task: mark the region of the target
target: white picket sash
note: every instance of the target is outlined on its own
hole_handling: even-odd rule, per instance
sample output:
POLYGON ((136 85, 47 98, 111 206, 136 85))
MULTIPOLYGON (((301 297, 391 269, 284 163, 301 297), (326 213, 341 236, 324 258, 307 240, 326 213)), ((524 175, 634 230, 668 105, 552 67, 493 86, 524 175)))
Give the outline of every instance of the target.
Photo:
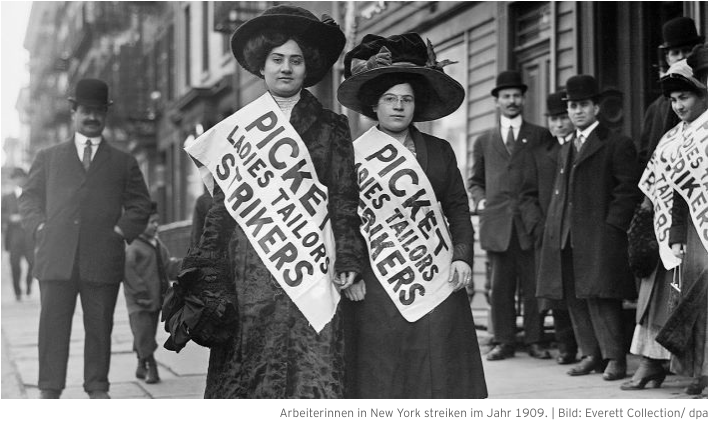
POLYGON ((690 217, 706 251, 708 247, 708 128, 708 121, 707 110, 681 131, 682 142, 678 149, 678 153, 672 163, 668 177, 674 190, 679 192, 688 205, 690 217))
POLYGON ((215 181, 225 194, 225 205, 233 218, 244 231, 253 247, 274 278, 297 306, 317 332, 321 331, 335 314, 340 295, 333 284, 335 257, 335 243, 328 211, 328 189, 318 181, 317 174, 307 148, 300 136, 289 122, 269 93, 265 94, 222 121, 185 147, 186 151, 202 165, 201 175, 210 189, 215 181))
POLYGON ((366 241, 371 267, 378 280, 404 318, 413 323, 431 311, 451 294, 453 286, 448 281, 453 251, 450 234, 435 193, 426 175, 413 154, 399 142, 390 136, 373 127, 354 142, 354 149, 360 196, 358 212, 362 222, 360 230, 366 241))

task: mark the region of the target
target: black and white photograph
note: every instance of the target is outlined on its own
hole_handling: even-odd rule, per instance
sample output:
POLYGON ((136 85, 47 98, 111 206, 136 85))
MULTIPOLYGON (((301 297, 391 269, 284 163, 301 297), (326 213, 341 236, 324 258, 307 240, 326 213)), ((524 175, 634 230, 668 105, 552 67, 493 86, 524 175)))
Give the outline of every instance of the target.
POLYGON ((14 413, 74 423, 100 419, 222 420, 237 408, 231 419, 427 422, 477 420, 488 422, 625 420, 676 422, 708 418, 708 114, 707 65, 708 3, 703 1, 358 1, 0 1, 2 234, 1 314, 2 402, 14 413), (82 415, 70 402, 33 403, 44 399, 127 400, 123 407, 91 403, 82 415), (208 399, 238 399, 237 403, 203 403, 208 399))

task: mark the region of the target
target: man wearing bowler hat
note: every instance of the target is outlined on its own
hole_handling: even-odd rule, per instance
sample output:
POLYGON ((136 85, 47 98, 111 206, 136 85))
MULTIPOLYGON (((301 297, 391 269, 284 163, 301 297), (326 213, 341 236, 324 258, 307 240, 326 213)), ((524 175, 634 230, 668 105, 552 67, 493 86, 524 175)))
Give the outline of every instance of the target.
POLYGON ((125 245, 139 235, 146 227, 151 207, 149 195, 142 174, 134 157, 111 146, 102 136, 110 102, 106 82, 94 79, 83 79, 76 84, 74 96, 69 98, 75 134, 67 141, 40 151, 31 167, 28 181, 19 201, 24 228, 33 235, 35 242, 35 276, 39 279, 41 308, 39 330, 39 387, 42 398, 58 398, 65 386, 72 320, 78 294, 81 301, 85 333, 84 350, 84 388, 91 398, 108 398, 113 314, 124 267, 125 245))
MULTIPOLYGON (((532 146, 530 154, 525 158, 532 163, 524 167, 525 174, 522 191, 521 212, 526 229, 532 236, 534 241, 536 257, 536 269, 539 265, 539 259, 545 219, 550 201, 556 176, 559 151, 563 145, 570 142, 574 136, 575 128, 567 113, 566 93, 562 90, 548 95, 546 117, 549 131, 553 137, 538 145, 532 146)), ((562 301, 555 301, 543 298, 540 302, 541 311, 552 310, 558 350, 557 362, 562 365, 576 362, 577 346, 572 326, 566 304, 562 301)))
MULTIPOLYGON (((659 141, 666 132, 678 124, 679 119, 671 108, 670 99, 661 94, 647 109, 644 116, 641 135, 637 147, 640 163, 643 168, 650 159, 659 141)), ((658 47, 663 51, 666 62, 669 66, 688 57, 694 46, 702 42, 702 37, 698 35, 694 20, 687 17, 678 17, 667 22, 663 25, 662 32, 664 43, 658 47)))
POLYGON ((547 142, 551 136, 546 129, 524 121, 521 116, 526 88, 518 71, 503 71, 496 77, 496 85, 491 92, 500 115, 498 125, 485 131, 474 143, 474 162, 469 183, 469 189, 480 217, 480 242, 483 249, 487 251, 491 267, 491 320, 495 346, 487 355, 487 360, 501 360, 514 356, 516 339, 516 319, 515 296, 518 283, 523 299, 525 340, 529 355, 541 359, 550 359, 550 354, 543 346, 543 317, 540 312, 535 294, 535 260, 532 236, 525 230, 519 208, 519 196, 526 156, 533 146, 547 142))
POLYGON ((570 77, 566 84, 568 114, 575 127, 574 139, 561 147, 556 178, 544 228, 537 288, 539 297, 557 300, 564 299, 567 304, 577 341, 583 357, 582 361, 567 372, 573 376, 586 375, 593 371, 602 372, 604 380, 616 380, 626 377, 626 346, 622 322, 622 299, 635 295, 634 279, 628 264, 626 232, 641 194, 637 186, 640 173, 634 146, 630 138, 612 132, 597 121, 599 92, 596 79, 588 74, 570 77))

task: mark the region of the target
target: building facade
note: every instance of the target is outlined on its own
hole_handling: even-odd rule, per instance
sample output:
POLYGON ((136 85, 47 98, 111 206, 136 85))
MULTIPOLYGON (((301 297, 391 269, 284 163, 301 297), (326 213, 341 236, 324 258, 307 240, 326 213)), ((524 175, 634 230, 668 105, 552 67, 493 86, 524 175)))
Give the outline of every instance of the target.
MULTIPOLYGON (((109 116, 107 135, 116 144, 136 155, 165 221, 179 228, 190 218, 195 200, 204 190, 195 166, 183 150, 184 143, 265 92, 263 82, 240 68, 232 56, 228 37, 239 24, 280 2, 263 1, 204 2, 200 1, 142 2, 34 2, 24 44, 30 53, 30 85, 18 105, 28 127, 30 152, 71 137, 67 91, 82 77, 99 77, 109 82, 115 103, 109 116)), ((306 8, 319 17, 326 12, 340 24, 347 37, 346 52, 369 33, 385 36, 413 31, 432 41, 439 60, 448 59, 458 62, 445 68, 466 89, 466 99, 457 112, 438 121, 418 124, 420 129, 448 140, 453 145, 464 180, 471 170, 473 142, 484 129, 495 124, 496 112, 490 92, 499 71, 518 68, 529 86, 524 115, 528 121, 544 124, 545 95, 563 86, 568 77, 581 73, 595 74, 605 91, 601 119, 613 128, 637 138, 645 108, 658 94, 660 29, 665 21, 681 15, 693 17, 701 34, 707 33, 707 2, 627 2, 405 1, 287 2, 306 8)), ((325 106, 348 115, 354 138, 371 126, 372 122, 339 106, 335 95, 343 74, 341 59, 323 81, 310 89, 325 106)))

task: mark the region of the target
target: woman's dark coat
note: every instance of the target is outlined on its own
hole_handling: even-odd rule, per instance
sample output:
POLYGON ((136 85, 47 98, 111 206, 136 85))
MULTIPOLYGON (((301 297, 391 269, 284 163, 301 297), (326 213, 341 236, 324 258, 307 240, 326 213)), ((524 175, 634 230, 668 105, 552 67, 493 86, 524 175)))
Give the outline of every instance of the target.
MULTIPOLYGON (((337 398, 343 396, 344 375, 342 331, 339 314, 318 334, 269 272, 241 229, 229 214, 224 204, 224 193, 217 189, 212 207, 207 215, 198 250, 205 252, 223 252, 228 249, 238 300, 240 326, 238 334, 226 344, 211 348, 205 398, 337 398)), ((357 213, 358 193, 352 144, 347 119, 323 108, 312 94, 303 89, 299 101, 293 109, 290 121, 307 146, 320 182, 329 188, 329 211, 336 244, 335 272, 361 271, 364 254, 357 213)))
MULTIPOLYGON (((344 301, 347 314, 348 396, 359 398, 485 398, 488 394, 474 325, 466 290, 455 291, 433 310, 412 324, 405 320, 397 309, 368 264, 363 276, 366 286, 365 300, 357 302, 344 301)), ((453 261, 461 260, 472 266, 473 256, 473 228, 471 222, 467 196, 453 150, 447 141, 420 132, 411 126, 410 133, 415 145, 416 157, 431 185, 448 223, 454 247, 453 261)))

